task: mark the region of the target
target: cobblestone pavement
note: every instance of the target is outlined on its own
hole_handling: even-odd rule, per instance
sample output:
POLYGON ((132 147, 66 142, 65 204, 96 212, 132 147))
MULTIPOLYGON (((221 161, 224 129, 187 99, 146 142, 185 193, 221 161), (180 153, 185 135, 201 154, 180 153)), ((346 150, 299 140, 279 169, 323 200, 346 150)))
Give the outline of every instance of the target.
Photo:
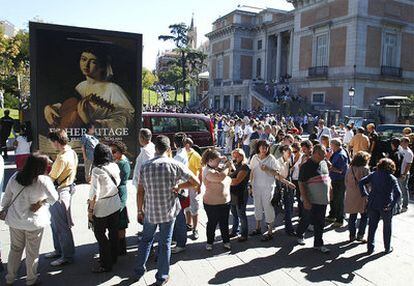
MULTIPOLYGON (((392 244, 395 250, 389 256, 383 253, 381 226, 378 231, 376 252, 370 256, 365 255, 366 245, 347 242, 348 236, 346 226, 338 229, 327 227, 324 236, 325 243, 332 249, 330 255, 324 255, 312 249, 313 237, 307 238, 305 247, 296 245, 295 240, 284 233, 280 214, 278 218, 277 231, 273 240, 269 242, 261 242, 257 236, 244 243, 232 241, 232 251, 224 251, 221 242, 216 243, 212 252, 205 251, 205 231, 206 217, 204 211, 201 212, 200 238, 196 241, 190 240, 185 252, 172 256, 170 278, 168 285, 256 285, 307 285, 315 282, 322 285, 341 284, 364 285, 410 285, 414 278, 414 230, 413 226, 414 216, 414 205, 411 204, 408 212, 394 217, 392 244)), ((53 246, 50 228, 46 228, 42 242, 39 269, 41 279, 44 285, 148 285, 155 282, 155 265, 153 256, 148 263, 148 271, 140 281, 134 284, 128 277, 132 277, 138 241, 136 234, 142 228, 136 221, 135 192, 130 184, 128 187, 129 191, 128 207, 131 223, 127 231, 128 241, 128 256, 121 257, 111 273, 99 274, 92 274, 90 270, 94 264, 98 249, 93 233, 87 227, 87 203, 88 185, 79 185, 73 199, 73 213, 75 224, 73 229, 76 247, 76 263, 60 268, 49 267, 49 261, 44 258, 44 254, 53 250, 53 246)), ((1 221, 0 226, 0 238, 2 245, 2 256, 6 264, 9 250, 9 236, 8 227, 1 221)), ((250 201, 248 208, 250 228, 254 225, 253 206, 250 201)), ((14 285, 25 285, 23 275, 14 285)), ((25 273, 24 267, 21 268, 21 276, 25 273)), ((2 274, 1 285, 5 282, 2 274)))

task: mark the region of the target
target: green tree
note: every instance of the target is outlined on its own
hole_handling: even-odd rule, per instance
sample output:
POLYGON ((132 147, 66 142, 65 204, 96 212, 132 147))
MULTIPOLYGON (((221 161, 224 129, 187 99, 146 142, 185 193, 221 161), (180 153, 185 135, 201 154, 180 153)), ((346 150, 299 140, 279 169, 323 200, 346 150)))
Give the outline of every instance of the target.
POLYGON ((28 82, 28 80, 21 80, 29 78, 29 35, 27 31, 19 31, 17 35, 11 38, 6 37, 0 30, 0 89, 5 89, 5 94, 10 100, 5 101, 6 105, 12 102, 12 106, 6 106, 9 107, 15 107, 20 92, 19 87, 28 93, 30 87, 22 84, 28 82), (14 101, 11 97, 17 98, 14 101))
POLYGON ((156 75, 148 69, 144 67, 142 70, 142 86, 144 89, 148 89, 154 85, 158 80, 156 75))
POLYGON ((179 24, 174 24, 169 26, 170 31, 170 35, 160 35, 158 39, 165 41, 173 41, 176 47, 174 51, 180 56, 176 61, 171 61, 171 66, 179 66, 181 69, 181 87, 183 95, 183 102, 186 107, 186 93, 187 85, 199 82, 198 81, 198 74, 202 69, 205 64, 206 55, 203 52, 189 48, 188 46, 189 40, 188 33, 189 29, 185 23, 181 23, 179 24))

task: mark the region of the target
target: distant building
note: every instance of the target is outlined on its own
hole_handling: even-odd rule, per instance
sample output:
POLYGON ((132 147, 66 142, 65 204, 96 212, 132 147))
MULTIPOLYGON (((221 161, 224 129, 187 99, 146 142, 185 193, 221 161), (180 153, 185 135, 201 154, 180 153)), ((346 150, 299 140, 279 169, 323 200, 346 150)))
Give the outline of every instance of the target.
POLYGON ((291 12, 269 8, 241 7, 217 19, 213 24, 213 30, 206 35, 210 39, 209 53, 209 93, 203 100, 202 105, 220 109, 236 110, 245 109, 265 109, 278 108, 277 99, 281 89, 288 90, 287 97, 300 96, 301 106, 312 106, 316 109, 338 109, 346 114, 349 112, 350 100, 348 90, 351 86, 355 88, 355 95, 352 100, 353 109, 367 107, 378 97, 385 95, 398 95, 412 93, 414 89, 414 1, 398 0, 288 0, 295 7, 291 12))
POLYGON ((3 32, 5 36, 10 38, 14 37, 17 33, 17 30, 14 25, 10 22, 6 20, 0 20, 0 30, 3 32))

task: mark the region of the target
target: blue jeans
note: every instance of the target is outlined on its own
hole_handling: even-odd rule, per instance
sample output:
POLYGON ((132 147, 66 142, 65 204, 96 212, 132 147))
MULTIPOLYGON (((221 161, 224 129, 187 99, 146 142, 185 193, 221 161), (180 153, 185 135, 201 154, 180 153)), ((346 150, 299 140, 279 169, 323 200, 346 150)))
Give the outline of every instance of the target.
POLYGON ((51 215, 51 226, 55 251, 58 254, 63 258, 72 262, 75 251, 74 241, 71 229, 72 223, 70 217, 70 207, 71 195, 68 187, 66 191, 66 189, 59 192, 59 196, 60 200, 58 201, 49 208, 51 215))
POLYGON ((247 199, 247 195, 243 203, 233 204, 231 206, 231 213, 233 217, 232 234, 237 234, 238 232, 239 226, 239 222, 241 225, 241 233, 240 231, 241 236, 247 238, 248 236, 248 224, 246 212, 247 199))
POLYGON ((184 209, 181 209, 181 210, 178 215, 177 214, 176 221, 174 227, 173 237, 174 239, 177 243, 176 247, 183 247, 183 249, 186 245, 187 239, 187 235, 186 218, 184 213, 184 209))
POLYGON ((250 146, 248 145, 243 145, 243 146, 242 148, 245 153, 247 159, 248 158, 250 157, 250 146))
POLYGON ((392 220, 393 214, 392 210, 387 211, 381 210, 372 209, 368 209, 369 224, 368 235, 368 250, 374 250, 375 244, 375 233, 377 229, 379 221, 382 217, 383 221, 383 236, 385 251, 390 249, 392 229, 392 220))
POLYGON ((293 233, 294 231, 292 223, 293 210, 294 198, 294 190, 292 189, 285 188, 283 194, 283 200, 285 212, 284 216, 285 230, 286 233, 293 233))
POLYGON ((219 147, 223 147, 224 145, 224 133, 225 132, 221 131, 216 132, 218 133, 218 138, 217 138, 218 140, 217 144, 219 147))
POLYGON ((145 266, 149 256, 157 228, 159 225, 159 238, 158 245, 157 268, 157 272, 155 276, 157 283, 162 283, 168 279, 169 275, 171 248, 172 233, 173 233, 175 218, 171 221, 167 222, 158 224, 154 224, 150 223, 146 220, 144 221, 142 238, 139 244, 138 250, 137 261, 137 266, 135 270, 136 277, 139 279, 143 276, 146 270, 146 266, 145 266))
MULTIPOLYGON (((348 228, 351 237, 355 237, 356 235, 356 224, 358 213, 354 213, 356 214, 350 214, 348 224, 348 228)), ((368 217, 367 213, 361 213, 360 216, 361 216, 358 229, 358 236, 362 237, 364 236, 367 224, 368 217)))

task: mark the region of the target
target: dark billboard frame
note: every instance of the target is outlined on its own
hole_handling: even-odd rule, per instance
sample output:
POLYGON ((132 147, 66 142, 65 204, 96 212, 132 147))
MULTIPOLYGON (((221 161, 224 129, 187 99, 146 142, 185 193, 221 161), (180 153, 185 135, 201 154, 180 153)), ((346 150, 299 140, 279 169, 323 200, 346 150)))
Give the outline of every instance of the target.
POLYGON ((132 77, 136 79, 131 85, 131 88, 135 94, 130 94, 130 99, 136 98, 132 101, 132 105, 135 110, 133 118, 133 130, 128 135, 128 139, 133 138, 135 144, 129 146, 128 151, 130 159, 134 159, 138 152, 138 131, 141 125, 142 111, 142 34, 88 28, 69 26, 32 22, 29 22, 30 48, 30 99, 31 107, 27 115, 29 120, 31 124, 33 135, 33 141, 32 145, 35 150, 39 150, 39 139, 40 133, 39 120, 44 120, 42 106, 40 106, 38 98, 39 94, 38 78, 39 68, 39 63, 38 38, 39 32, 44 31, 68 33, 78 34, 86 37, 91 36, 115 38, 136 41, 136 60, 134 70, 137 72, 132 77))

